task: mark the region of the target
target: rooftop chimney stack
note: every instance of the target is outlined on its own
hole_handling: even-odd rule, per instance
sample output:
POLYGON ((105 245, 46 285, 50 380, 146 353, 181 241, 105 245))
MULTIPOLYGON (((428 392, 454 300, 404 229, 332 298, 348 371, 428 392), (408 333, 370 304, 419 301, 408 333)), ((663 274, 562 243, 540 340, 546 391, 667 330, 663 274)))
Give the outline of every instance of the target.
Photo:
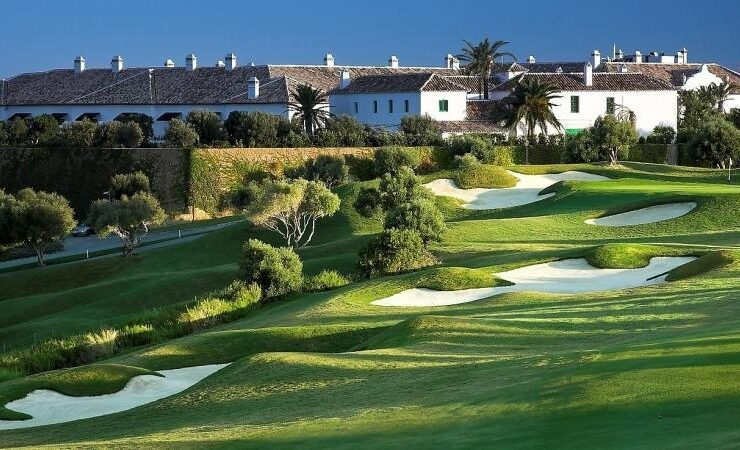
POLYGON ((688 62, 687 54, 687 50, 688 49, 684 48, 677 52, 676 61, 676 63, 681 64, 687 64, 688 62))
POLYGON ((75 73, 80 73, 84 71, 85 69, 85 61, 84 57, 80 56, 79 56, 75 58, 74 63, 74 69, 75 73))
POLYGON ((165 59, 164 66, 166 68, 174 68, 175 66, 175 64, 173 60, 171 59, 167 59, 166 61, 165 59))
POLYGON ((452 62, 452 69, 455 70, 459 70, 460 68, 460 63, 458 58, 457 57, 453 57, 452 62))
POLYGON ((351 80, 349 71, 345 69, 345 70, 342 71, 340 81, 340 89, 344 89, 347 88, 350 84, 351 80))
POLYGON ((186 57, 186 63, 185 65, 186 71, 194 71, 197 67, 197 57, 193 54, 188 54, 186 57))
POLYGON ((593 66, 591 62, 587 62, 584 68, 584 73, 583 77, 584 77, 583 81, 585 86, 589 86, 587 87, 593 86, 593 66))
POLYGON ((111 61, 111 66, 113 73, 117 73, 122 71, 124 67, 124 62, 122 57, 120 56, 114 56, 111 61))
POLYGON ((248 81, 248 85, 247 98, 251 100, 259 98, 259 85, 260 85, 259 81, 256 77, 252 76, 248 81))
POLYGON ((617 60, 622 60, 624 57, 624 52, 620 49, 616 51, 616 56, 615 56, 617 60))
POLYGON ((237 58, 235 54, 234 53, 230 53, 226 56, 225 60, 226 64, 226 69, 230 71, 235 69, 237 66, 237 58))
POLYGON ((327 53, 324 58, 324 62, 325 66, 330 67, 334 67, 335 63, 335 61, 333 55, 329 53, 327 53))
POLYGON ((533 55, 529 55, 531 56, 528 56, 527 60, 526 60, 528 64, 532 64, 536 63, 536 59, 533 55))
POLYGON ((392 68, 398 68, 399 66, 399 60, 397 56, 395 55, 391 55, 388 61, 388 66, 392 68))
POLYGON ((223 60, 217 60, 215 67, 220 68, 225 68, 226 66, 226 65, 223 60))
POLYGON ((591 55, 591 64, 593 69, 595 69, 599 67, 601 63, 601 56, 600 51, 595 49, 591 55))
POLYGON ((636 49, 634 56, 634 62, 637 63, 642 63, 643 59, 641 51, 637 50, 636 49))

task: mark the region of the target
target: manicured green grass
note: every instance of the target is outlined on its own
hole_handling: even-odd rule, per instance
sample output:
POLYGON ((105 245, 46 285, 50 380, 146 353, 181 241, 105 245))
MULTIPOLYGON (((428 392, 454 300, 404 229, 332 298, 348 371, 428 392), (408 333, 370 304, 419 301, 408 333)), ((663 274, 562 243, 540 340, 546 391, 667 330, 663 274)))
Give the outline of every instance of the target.
POLYGON ((458 187, 463 189, 482 188, 507 188, 515 186, 517 182, 517 178, 510 174, 502 167, 492 165, 481 164, 455 170, 453 179, 458 187))
MULTIPOLYGON (((4 446, 113 447, 353 448, 591 448, 732 448, 739 440, 740 374, 740 187, 723 183, 716 171, 628 164, 622 169, 591 165, 514 168, 529 172, 581 170, 610 176, 611 181, 566 183, 553 189, 555 196, 534 204, 499 211, 467 211, 450 199, 438 199, 448 220, 448 231, 433 248, 443 265, 414 273, 361 281, 331 291, 302 295, 264 307, 245 319, 116 356, 103 362, 127 367, 113 372, 121 380, 134 375, 130 370, 155 370, 234 361, 231 365, 181 394, 129 411, 94 419, 25 430, 0 431, 4 446), (689 254, 700 258, 669 273, 668 283, 626 290, 563 296, 520 291, 451 307, 390 308, 371 305, 373 301, 415 286, 444 290, 494 286, 497 272, 562 258, 585 257, 595 266, 632 268, 646 265, 651 257, 689 254), (620 228, 591 226, 583 220, 614 210, 679 198, 699 204, 691 214, 665 222, 620 228)), ((16 313, 16 320, 0 323, 0 337, 34 327, 39 319, 57 327, 80 316, 84 319, 65 330, 93 327, 98 320, 113 320, 158 305, 191 299, 198 290, 186 284, 191 277, 201 280, 198 286, 223 287, 234 274, 239 245, 248 236, 268 237, 242 223, 181 246, 149 252, 132 261, 102 260, 76 274, 65 266, 39 272, 27 271, 0 276, 0 319, 16 313), (156 300, 139 283, 150 282, 167 293, 156 300)), ((340 214, 324 222, 314 244, 300 252, 308 273, 331 269, 353 274, 357 249, 371 234, 381 230, 382 217, 364 219, 351 209, 351 198, 368 182, 339 188, 343 203, 340 214)), ((0 398, 16 398, 37 387, 30 377, 0 382, 0 398)), ((88 365, 88 393, 108 392, 102 364, 88 365)), ((48 380, 64 380, 64 371, 37 375, 48 380)))

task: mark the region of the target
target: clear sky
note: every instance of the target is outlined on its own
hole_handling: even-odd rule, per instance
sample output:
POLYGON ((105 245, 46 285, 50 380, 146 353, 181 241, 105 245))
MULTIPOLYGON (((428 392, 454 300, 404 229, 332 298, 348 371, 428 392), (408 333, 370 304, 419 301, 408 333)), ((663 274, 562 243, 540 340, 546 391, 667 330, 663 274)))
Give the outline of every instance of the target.
POLYGON ((114 3, 106 0, 38 0, 3 2, 0 11, 0 77, 6 78, 19 73, 71 66, 75 55, 84 55, 89 67, 109 67, 111 55, 122 54, 127 67, 161 65, 167 57, 183 66, 186 53, 195 52, 201 65, 211 65, 233 50, 241 63, 320 63, 325 52, 333 53, 338 64, 385 64, 390 54, 398 55, 401 65, 442 65, 443 54, 459 52, 462 38, 476 41, 484 37, 511 41, 509 49, 522 60, 532 53, 539 60, 584 60, 595 47, 609 55, 614 42, 627 53, 656 50, 672 53, 684 46, 689 50, 689 61, 716 61, 736 70, 740 69, 740 3, 736 0, 683 0, 553 1, 433 0, 297 1, 291 0, 269 1, 128 0, 114 3))

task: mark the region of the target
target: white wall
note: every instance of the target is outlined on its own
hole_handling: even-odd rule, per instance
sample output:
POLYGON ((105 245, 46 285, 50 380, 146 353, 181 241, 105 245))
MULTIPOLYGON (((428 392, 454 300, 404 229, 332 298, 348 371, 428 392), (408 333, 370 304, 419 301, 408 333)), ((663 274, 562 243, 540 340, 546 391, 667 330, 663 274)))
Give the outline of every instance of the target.
POLYGON ((219 104, 215 105, 66 105, 52 106, 48 105, 36 106, 0 106, 0 120, 6 120, 14 114, 19 113, 29 113, 33 116, 56 113, 67 113, 69 121, 73 121, 79 116, 85 113, 100 113, 100 122, 113 121, 120 113, 142 113, 151 116, 154 120, 154 133, 157 138, 163 136, 170 122, 155 120, 163 114, 170 112, 180 112, 183 120, 191 110, 206 110, 219 113, 224 121, 232 111, 258 111, 270 114, 288 117, 293 115, 287 113, 287 105, 283 104, 219 104))
POLYGON ((409 92, 407 93, 382 93, 342 94, 330 96, 330 112, 335 115, 348 115, 353 117, 361 123, 373 126, 378 126, 390 129, 398 129, 402 118, 406 115, 421 115, 421 99, 420 92, 409 92), (409 101, 409 111, 405 112, 404 103, 405 99, 409 101), (393 113, 389 112, 389 100, 393 100, 393 113), (378 113, 374 112, 373 101, 377 101, 378 113), (355 103, 357 103, 357 112, 355 112, 355 103))
POLYGON ((466 119, 467 111, 467 94, 463 91, 430 91, 421 93, 421 114, 426 114, 436 120, 443 121, 461 121, 466 119), (439 111, 439 100, 448 100, 448 112, 439 111))

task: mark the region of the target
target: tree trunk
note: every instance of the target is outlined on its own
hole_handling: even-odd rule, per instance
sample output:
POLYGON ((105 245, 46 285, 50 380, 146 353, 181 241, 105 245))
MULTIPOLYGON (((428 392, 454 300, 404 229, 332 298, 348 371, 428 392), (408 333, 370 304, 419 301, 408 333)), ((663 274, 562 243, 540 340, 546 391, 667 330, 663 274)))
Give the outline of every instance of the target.
POLYGON ((41 248, 41 246, 32 246, 36 254, 37 258, 37 266, 40 267, 44 267, 45 265, 44 258, 44 254, 41 248))
POLYGON ((483 80, 484 88, 483 86, 484 94, 484 99, 487 100, 489 99, 489 80, 487 75, 483 80))

